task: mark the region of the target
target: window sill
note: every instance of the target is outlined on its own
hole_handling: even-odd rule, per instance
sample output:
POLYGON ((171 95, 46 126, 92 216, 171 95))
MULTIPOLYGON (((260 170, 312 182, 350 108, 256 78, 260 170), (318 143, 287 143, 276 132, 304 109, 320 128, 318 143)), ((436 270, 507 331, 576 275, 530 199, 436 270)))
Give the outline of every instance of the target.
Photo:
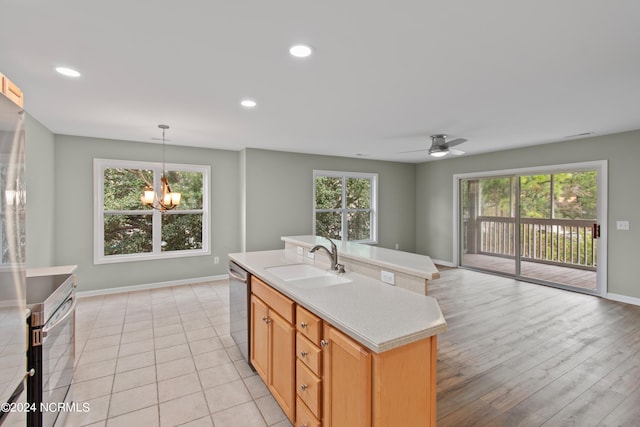
POLYGON ((157 254, 143 254, 121 255, 114 255, 106 256, 94 259, 94 265, 111 264, 117 263, 146 261, 171 259, 178 258, 202 256, 211 256, 211 250, 201 250, 174 251, 157 254))

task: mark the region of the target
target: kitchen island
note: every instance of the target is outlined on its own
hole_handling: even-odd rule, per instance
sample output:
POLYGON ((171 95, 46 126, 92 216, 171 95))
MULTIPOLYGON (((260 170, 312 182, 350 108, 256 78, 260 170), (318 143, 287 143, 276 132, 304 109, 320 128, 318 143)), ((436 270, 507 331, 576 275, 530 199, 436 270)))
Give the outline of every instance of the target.
POLYGON ((291 421, 297 425, 336 426, 435 425, 436 347, 436 335, 446 330, 446 322, 437 303, 433 298, 386 284, 356 272, 348 271, 343 274, 328 270, 323 262, 299 255, 295 249, 229 254, 230 259, 251 273, 250 320, 250 361, 291 421))

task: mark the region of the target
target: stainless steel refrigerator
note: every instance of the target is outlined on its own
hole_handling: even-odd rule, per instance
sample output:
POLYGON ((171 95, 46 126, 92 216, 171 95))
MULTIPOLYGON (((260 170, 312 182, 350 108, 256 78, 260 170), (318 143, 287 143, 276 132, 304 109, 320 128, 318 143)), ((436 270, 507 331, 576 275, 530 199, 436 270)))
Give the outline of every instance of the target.
POLYGON ((24 381, 26 370, 26 306, 25 287, 26 281, 25 258, 25 199, 24 160, 24 113, 22 109, 0 93, 0 406, 0 423, 3 427, 21 424, 25 416, 24 404, 25 400, 24 381))

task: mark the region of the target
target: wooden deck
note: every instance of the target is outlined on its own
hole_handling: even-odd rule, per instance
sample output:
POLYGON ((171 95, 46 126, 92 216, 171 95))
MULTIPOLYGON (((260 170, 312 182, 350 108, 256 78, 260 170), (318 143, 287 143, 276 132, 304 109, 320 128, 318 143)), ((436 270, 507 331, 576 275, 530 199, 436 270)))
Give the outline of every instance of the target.
POLYGON ((582 294, 463 269, 443 269, 439 280, 429 281, 429 294, 438 300, 448 324, 448 330, 438 337, 438 390, 437 427, 490 426, 640 426, 640 307, 582 294))
MULTIPOLYGON (((525 278, 529 278, 542 280, 549 282, 589 291, 595 291, 597 288, 597 283, 596 272, 580 269, 523 261, 521 267, 521 275, 525 278)), ((509 274, 515 274, 515 263, 513 259, 477 254, 465 254, 463 260, 463 265, 474 268, 479 268, 509 274)))

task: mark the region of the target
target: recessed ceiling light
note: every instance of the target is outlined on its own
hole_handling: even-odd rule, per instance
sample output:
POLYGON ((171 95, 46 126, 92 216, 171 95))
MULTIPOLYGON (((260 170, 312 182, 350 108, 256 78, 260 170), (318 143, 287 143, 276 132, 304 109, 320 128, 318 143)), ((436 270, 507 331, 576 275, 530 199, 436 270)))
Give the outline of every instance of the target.
POLYGON ((242 106, 248 109, 251 109, 256 107, 257 105, 256 101, 252 99, 243 99, 240 103, 242 106))
POLYGON ((79 77, 81 74, 77 71, 73 69, 65 67, 56 67, 56 71, 61 74, 70 77, 79 77))
POLYGON ((292 46, 289 50, 290 54, 295 57, 300 58, 304 58, 309 57, 312 53, 312 49, 309 45, 303 44, 297 44, 292 46))

